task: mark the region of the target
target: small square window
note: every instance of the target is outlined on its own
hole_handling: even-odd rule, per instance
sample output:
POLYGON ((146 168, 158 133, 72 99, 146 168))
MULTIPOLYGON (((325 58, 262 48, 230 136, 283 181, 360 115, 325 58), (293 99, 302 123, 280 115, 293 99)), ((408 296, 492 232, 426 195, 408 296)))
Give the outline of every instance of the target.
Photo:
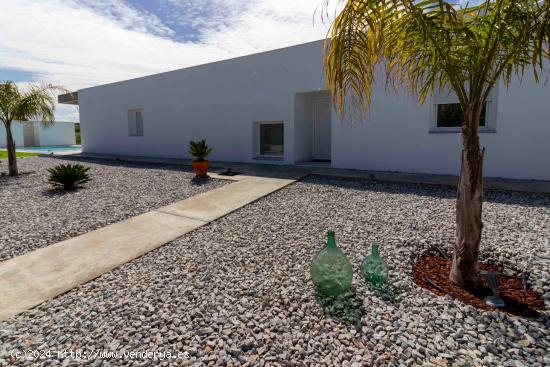
POLYGON ((128 113, 128 122, 129 136, 142 136, 144 135, 143 124, 143 111, 141 110, 129 110, 128 113))
MULTIPOLYGON (((463 117, 462 108, 459 103, 451 103, 447 104, 437 104, 437 122, 436 126, 444 128, 450 127, 451 128, 460 128, 463 123, 463 117)), ((480 119, 480 127, 486 127, 486 109, 487 111, 486 104, 482 111, 480 119)))
POLYGON ((283 123, 259 123, 259 156, 284 156, 284 127, 283 123))

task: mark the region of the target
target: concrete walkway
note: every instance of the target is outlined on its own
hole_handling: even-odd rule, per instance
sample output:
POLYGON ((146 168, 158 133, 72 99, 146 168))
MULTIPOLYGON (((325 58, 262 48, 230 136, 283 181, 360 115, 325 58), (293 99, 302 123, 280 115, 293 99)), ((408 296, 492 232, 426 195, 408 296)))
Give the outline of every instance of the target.
POLYGON ((149 212, 102 228, 68 240, 45 247, 0 263, 0 321, 22 312, 58 295, 68 291, 177 238, 187 233, 294 182, 299 177, 285 178, 250 177, 241 175, 229 178, 235 182, 216 189, 149 212))

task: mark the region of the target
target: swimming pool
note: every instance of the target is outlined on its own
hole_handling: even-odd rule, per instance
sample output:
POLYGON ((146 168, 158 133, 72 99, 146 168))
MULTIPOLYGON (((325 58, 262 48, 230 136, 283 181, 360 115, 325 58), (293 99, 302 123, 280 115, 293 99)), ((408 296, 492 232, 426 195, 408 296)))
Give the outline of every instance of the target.
POLYGON ((77 145, 74 145, 70 146, 53 146, 31 147, 24 147, 16 148, 17 151, 22 152, 33 152, 45 154, 60 152, 80 152, 81 150, 81 146, 77 145))

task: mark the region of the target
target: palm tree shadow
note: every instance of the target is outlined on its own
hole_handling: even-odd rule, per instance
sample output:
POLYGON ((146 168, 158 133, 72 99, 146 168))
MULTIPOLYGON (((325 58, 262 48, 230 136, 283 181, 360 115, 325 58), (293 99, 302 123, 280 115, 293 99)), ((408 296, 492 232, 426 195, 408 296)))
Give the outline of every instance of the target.
POLYGON ((316 292, 316 299, 320 306, 323 308, 324 312, 336 320, 340 322, 354 326, 356 330, 361 330, 361 319, 363 312, 362 301, 357 296, 353 289, 345 293, 337 296, 328 296, 318 292, 316 292))
POLYGON ((16 179, 22 177, 36 173, 36 171, 21 171, 15 176, 9 176, 8 172, 6 171, 7 172, 0 171, 0 179, 1 179, 7 182, 8 181, 16 182, 15 181, 16 179))

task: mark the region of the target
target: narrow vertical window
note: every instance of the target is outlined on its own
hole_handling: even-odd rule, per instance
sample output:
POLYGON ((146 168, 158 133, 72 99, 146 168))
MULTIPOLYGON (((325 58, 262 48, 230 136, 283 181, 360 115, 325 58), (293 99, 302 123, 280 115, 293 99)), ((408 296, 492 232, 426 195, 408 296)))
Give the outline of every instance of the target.
POLYGON ((143 117, 143 111, 140 109, 133 109, 128 111, 128 132, 129 136, 144 136, 143 117))
POLYGON ((142 111, 136 111, 136 135, 139 136, 143 136, 143 118, 142 111))

